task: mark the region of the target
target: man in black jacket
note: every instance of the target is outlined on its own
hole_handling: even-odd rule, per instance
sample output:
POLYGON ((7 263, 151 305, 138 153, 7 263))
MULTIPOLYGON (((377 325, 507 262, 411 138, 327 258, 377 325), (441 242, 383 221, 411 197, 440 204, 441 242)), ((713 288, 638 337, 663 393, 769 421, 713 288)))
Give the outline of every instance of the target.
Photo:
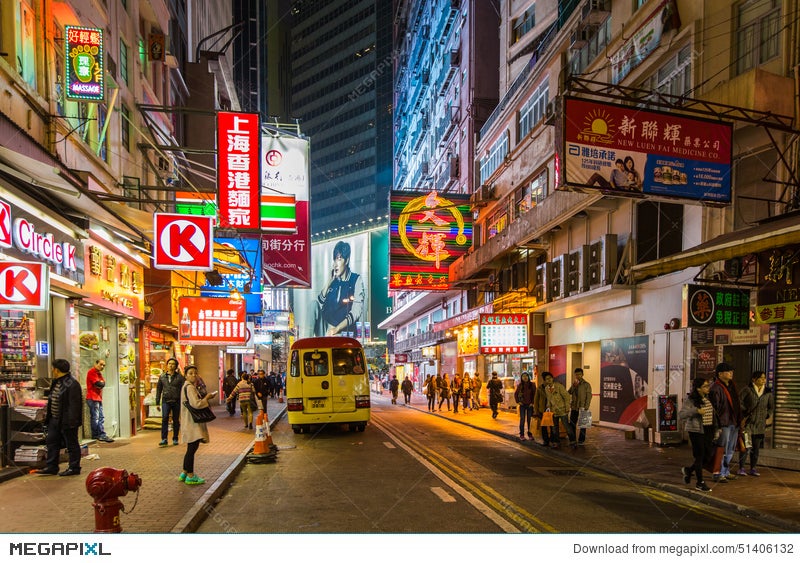
POLYGON ((171 358, 167 361, 166 368, 166 372, 161 375, 157 384, 156 397, 156 404, 161 405, 162 413, 161 440, 159 446, 167 446, 167 442, 169 426, 169 417, 171 411, 173 422, 173 445, 178 445, 179 441, 181 395, 184 379, 178 368, 178 362, 176 358, 171 358))
POLYGON ((717 365, 716 370, 716 378, 709 391, 708 398, 714 410, 715 423, 720 432, 717 445, 722 446, 724 450, 721 467, 718 473, 714 473, 713 478, 715 482, 724 483, 736 479, 736 476, 730 473, 730 463, 737 445, 739 430, 742 424, 741 408, 738 393, 733 380, 734 376, 734 368, 729 364, 724 362, 717 365))
POLYGON ((62 359, 57 359, 52 362, 52 381, 49 393, 45 421, 47 432, 46 441, 47 455, 45 468, 34 471, 38 474, 68 476, 80 474, 80 445, 78 439, 78 429, 82 426, 83 418, 83 402, 80 383, 71 376, 69 361, 62 359), (61 442, 65 443, 69 458, 69 464, 67 469, 58 473, 61 442))

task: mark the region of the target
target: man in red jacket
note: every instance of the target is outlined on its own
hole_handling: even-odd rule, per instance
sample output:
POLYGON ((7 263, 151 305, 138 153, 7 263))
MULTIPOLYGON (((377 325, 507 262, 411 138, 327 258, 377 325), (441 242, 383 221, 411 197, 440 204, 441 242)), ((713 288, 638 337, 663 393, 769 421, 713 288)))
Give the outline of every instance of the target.
POLYGON ((106 434, 104 427, 104 418, 102 402, 102 394, 105 383, 102 372, 106 365, 105 359, 97 359, 93 367, 87 372, 86 386, 87 384, 86 398, 89 409, 92 438, 104 442, 114 442, 114 440, 106 434))

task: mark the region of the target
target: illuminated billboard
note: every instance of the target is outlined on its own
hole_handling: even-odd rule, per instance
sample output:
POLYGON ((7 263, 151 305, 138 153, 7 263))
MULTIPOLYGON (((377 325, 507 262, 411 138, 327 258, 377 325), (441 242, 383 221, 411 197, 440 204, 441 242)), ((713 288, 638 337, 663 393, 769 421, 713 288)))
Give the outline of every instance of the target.
POLYGON ((450 287, 448 269, 450 264, 468 250, 472 243, 472 220, 468 194, 439 194, 435 191, 426 192, 392 191, 390 206, 390 261, 389 290, 401 289, 414 291, 445 290, 450 287))
POLYGON ((561 163, 564 184, 556 188, 599 191, 609 194, 627 196, 647 195, 701 200, 705 202, 730 203, 731 197, 732 124, 624 106, 564 97, 563 158, 561 163))
POLYGON ((103 29, 65 26, 65 54, 66 68, 65 74, 67 99, 71 100, 89 102, 102 102, 105 96, 104 85, 104 61, 105 55, 103 43, 103 29))
POLYGON ((391 306, 386 281, 388 274, 388 233, 385 229, 359 233, 346 237, 312 244, 312 289, 292 289, 292 304, 298 337, 333 335, 352 336, 365 341, 379 338, 375 327, 387 317, 391 306))
POLYGON ((260 226, 259 147, 260 125, 258 114, 225 112, 219 111, 217 115, 217 132, 218 164, 219 222, 222 227, 246 230, 257 230, 260 226))
POLYGON ((261 279, 261 254, 260 237, 258 235, 251 237, 242 236, 235 238, 216 238, 214 242, 214 253, 215 265, 220 269, 221 285, 211 285, 208 281, 208 277, 200 288, 201 296, 208 297, 229 296, 233 290, 238 291, 242 296, 246 304, 246 314, 261 314, 262 308, 261 279))
POLYGON ((183 344, 206 344, 211 345, 244 344, 248 338, 245 321, 246 317, 244 300, 239 299, 181 296, 179 302, 180 319, 179 324, 179 341, 183 344))
POLYGON ((479 346, 481 354, 527 353, 529 349, 528 334, 528 314, 513 314, 491 313, 489 314, 480 314, 479 324, 480 328, 479 346))

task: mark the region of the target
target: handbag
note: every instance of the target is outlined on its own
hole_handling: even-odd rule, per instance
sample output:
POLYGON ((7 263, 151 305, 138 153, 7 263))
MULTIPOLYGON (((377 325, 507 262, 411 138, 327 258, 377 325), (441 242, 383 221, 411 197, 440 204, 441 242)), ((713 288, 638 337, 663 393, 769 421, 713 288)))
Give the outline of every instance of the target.
MULTIPOLYGON (((737 443, 737 450, 739 453, 743 453, 747 451, 747 446, 744 439, 744 432, 740 430, 738 434, 737 443)), ((752 447, 752 442, 751 445, 752 447)))
POLYGON ((553 414, 549 409, 542 413, 541 424, 542 427, 550 427, 554 426, 553 414))
POLYGON ((748 431, 742 431, 741 435, 744 445, 745 448, 748 449, 752 448, 752 434, 748 431))
POLYGON ((186 387, 184 389, 185 400, 183 404, 186 407, 195 423, 205 423, 210 422, 216 419, 215 414, 211 411, 210 407, 196 408, 191 405, 188 399, 188 393, 186 387))
POLYGON ((724 446, 714 446, 712 452, 704 462, 703 466, 705 470, 718 475, 721 471, 722 463, 724 452, 724 446))
POLYGON ((578 417, 576 427, 579 429, 586 429, 591 428, 592 424, 592 417, 590 409, 579 409, 578 417))

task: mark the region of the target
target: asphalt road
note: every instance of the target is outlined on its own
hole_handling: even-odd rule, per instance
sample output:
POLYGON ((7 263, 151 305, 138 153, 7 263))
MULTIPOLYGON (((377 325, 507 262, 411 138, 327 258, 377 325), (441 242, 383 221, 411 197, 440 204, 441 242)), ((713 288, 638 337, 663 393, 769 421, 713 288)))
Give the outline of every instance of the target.
POLYGON ((200 528, 201 533, 245 532, 268 533, 501 533, 505 532, 582 533, 740 533, 780 531, 770 526, 654 489, 550 455, 547 450, 529 447, 419 411, 373 402, 372 420, 364 433, 350 432, 344 428, 327 427, 310 434, 294 435, 284 419, 273 429, 273 440, 280 450, 277 463, 246 466, 200 528))

